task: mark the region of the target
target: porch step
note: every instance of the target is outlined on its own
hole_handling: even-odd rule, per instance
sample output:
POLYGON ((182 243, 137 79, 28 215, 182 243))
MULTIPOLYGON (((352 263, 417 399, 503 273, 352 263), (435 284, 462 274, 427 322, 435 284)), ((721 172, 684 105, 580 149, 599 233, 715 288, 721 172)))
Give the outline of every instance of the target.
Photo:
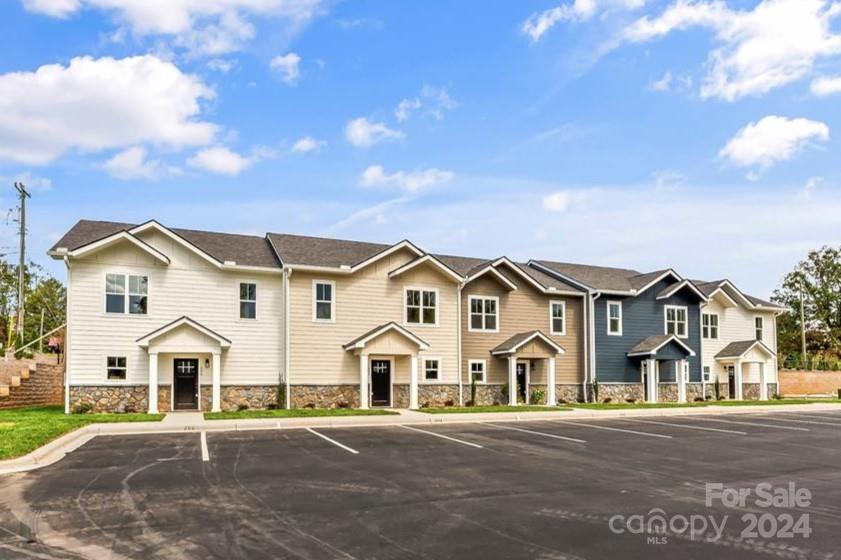
POLYGON ((21 379, 20 376, 12 376, 10 379, 10 386, 13 387, 19 387, 21 383, 21 379))
POLYGON ((10 389, 8 385, 0 385, 0 397, 8 397, 10 393, 10 389))
POLYGON ((20 379, 23 380, 28 380, 30 376, 30 369, 31 368, 27 367, 26 368, 22 368, 20 371, 20 379))

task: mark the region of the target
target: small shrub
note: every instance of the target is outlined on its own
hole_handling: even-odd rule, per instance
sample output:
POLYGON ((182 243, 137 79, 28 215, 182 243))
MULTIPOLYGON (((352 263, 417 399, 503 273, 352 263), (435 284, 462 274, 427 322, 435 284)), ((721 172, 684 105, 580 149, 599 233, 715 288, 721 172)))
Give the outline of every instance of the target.
POLYGON ((123 412, 128 414, 132 414, 137 413, 137 409, 133 406, 131 406, 129 405, 124 408, 123 412))
POLYGON ((719 395, 717 398, 718 401, 721 401, 726 400, 724 396, 723 395, 719 395))
POLYGON ((271 403, 267 404, 267 409, 270 410, 275 410, 279 408, 277 404, 278 403, 271 403))
POLYGON ((779 393, 775 393, 772 395, 772 399, 775 400, 781 400, 782 398, 780 394, 779 393))
POLYGON ((477 391, 476 382, 476 378, 472 376, 471 380, 470 393, 470 402, 475 404, 476 400, 476 395, 477 391))
POLYGON ((337 408, 344 409, 350 408, 350 403, 349 403, 346 401, 341 401, 336 404, 337 408))
POLYGON ((612 402, 612 398, 608 397, 602 401, 602 403, 607 404, 611 403, 612 402))
POLYGON ((543 404, 545 396, 545 391, 541 389, 533 389, 530 394, 530 404, 543 404))
POLYGON ((304 408, 313 409, 315 409, 316 408, 315 403, 311 402, 309 402, 304 405, 304 408))
POLYGON ((249 405, 245 403, 242 403, 238 405, 237 410, 240 411, 244 411, 249 409, 249 405))
POLYGON ((501 393, 503 400, 507 403, 509 400, 509 387, 507 383, 501 387, 501 393))
POLYGON ((72 411, 75 414, 87 414, 92 412, 93 406, 89 403, 80 403, 75 406, 72 411))
POLYGON ((838 391, 838 397, 840 401, 841 399, 841 388, 839 388, 838 391))
POLYGON ((430 404, 428 401, 426 402, 421 403, 420 408, 422 409, 429 408, 430 404))
POLYGON ((474 402, 473 400, 469 400, 465 402, 465 406, 468 407, 472 407, 474 406, 474 402))
POLYGON ((594 401, 597 402, 599 401, 599 383, 597 379, 594 379, 592 384, 592 388, 594 396, 594 401))
POLYGON ((568 402, 566 399, 562 398, 558 398, 556 402, 560 405, 561 404, 568 404, 568 402))
POLYGON ((721 386, 720 379, 716 378, 714 387, 715 391, 715 396, 716 400, 721 400, 721 386))
POLYGON ((637 399, 632 397, 629 397, 625 399, 627 403, 631 404, 635 404, 637 401, 637 399))
POLYGON ((694 398, 694 402, 704 402, 705 400, 705 398, 700 396, 694 398))
POLYGON ((446 407, 450 407, 454 406, 455 402, 451 399, 449 399, 444 402, 444 406, 446 407))
POLYGON ((492 406, 501 406, 501 404, 500 402, 495 400, 495 401, 492 402, 492 406))
POLYGON ((285 408, 286 404, 286 384, 282 380, 278 385, 276 396, 276 408, 285 408))

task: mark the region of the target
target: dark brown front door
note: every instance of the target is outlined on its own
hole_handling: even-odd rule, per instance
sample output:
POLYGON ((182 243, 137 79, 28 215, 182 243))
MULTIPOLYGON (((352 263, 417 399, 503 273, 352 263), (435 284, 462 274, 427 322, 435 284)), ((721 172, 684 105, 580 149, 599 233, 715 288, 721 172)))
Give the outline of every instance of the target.
POLYGON ((198 407, 198 359, 186 359, 178 358, 174 360, 173 384, 174 388, 174 410, 196 410, 198 407))
POLYGON ((372 406, 386 407, 391 406, 391 362, 387 360, 371 360, 371 402, 372 406))

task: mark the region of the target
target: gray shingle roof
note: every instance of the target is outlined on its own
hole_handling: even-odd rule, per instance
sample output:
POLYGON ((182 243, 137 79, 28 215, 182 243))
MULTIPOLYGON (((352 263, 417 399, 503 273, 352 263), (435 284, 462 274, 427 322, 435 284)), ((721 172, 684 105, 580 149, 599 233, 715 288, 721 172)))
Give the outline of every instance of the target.
POLYGON ((558 262, 542 260, 535 260, 534 262, 597 290, 620 291, 627 291, 638 290, 659 276, 668 271, 668 269, 645 273, 641 273, 636 270, 558 262))
POLYGON ((336 239, 286 234, 269 233, 268 237, 280 256, 284 264, 291 265, 319 266, 327 267, 353 266, 391 247, 391 245, 336 239))
MULTIPOLYGON (((244 266, 279 267, 279 262, 264 237, 246 235, 212 232, 174 228, 170 230, 221 262, 232 261, 244 266)), ((61 247, 72 250, 122 231, 134 228, 137 224, 102 221, 81 220, 68 231, 49 251, 53 251, 61 247)))
POLYGON ((753 346, 757 344, 763 347, 766 351, 772 355, 774 355, 773 351, 760 341, 754 340, 748 340, 744 341, 739 341, 733 342, 724 347, 721 351, 716 354, 714 358, 719 358, 738 357, 743 355, 750 350, 753 346))
MULTIPOLYGON (((730 281, 722 279, 723 280, 709 281, 691 280, 704 294, 708 296, 714 292, 725 283, 730 281)), ((739 291, 740 294, 747 298, 750 303, 757 306, 768 307, 778 309, 785 309, 780 304, 776 304, 739 291)), ((726 292, 730 288, 725 288, 726 292)))
POLYGON ((493 261, 488 259, 435 254, 434 256, 443 262, 448 266, 463 276, 469 276, 492 263, 493 261))

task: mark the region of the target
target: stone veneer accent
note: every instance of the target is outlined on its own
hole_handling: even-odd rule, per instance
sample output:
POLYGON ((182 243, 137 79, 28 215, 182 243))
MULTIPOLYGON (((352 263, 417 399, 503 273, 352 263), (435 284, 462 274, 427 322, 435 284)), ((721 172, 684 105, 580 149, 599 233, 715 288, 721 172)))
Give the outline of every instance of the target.
MULTIPOLYGON (((571 403, 575 403, 583 400, 583 389, 581 385, 571 384, 560 384, 555 386, 556 396, 556 400, 558 404, 571 403)), ((547 384, 529 384, 530 393, 535 389, 543 391, 544 395, 540 402, 531 402, 528 404, 546 404, 547 392, 547 384)), ((531 400, 531 393, 529 397, 531 400)))
MULTIPOLYGON (((506 385, 502 384, 476 384, 476 401, 475 406, 485 406, 497 404, 507 404, 507 399, 503 398, 502 388, 506 385)), ((466 404, 471 398, 471 386, 468 384, 463 387, 464 394, 462 395, 466 404)))
MULTIPOLYGON (((247 386, 222 386, 220 391, 221 399, 221 411, 235 411, 244 405, 249 409, 266 409, 270 405, 275 405, 277 400, 277 385, 251 385, 247 386)), ((203 385, 200 390, 202 411, 209 412, 212 408, 212 385, 203 385)))
POLYGON ((71 412, 81 405, 90 405, 92 412, 146 412, 148 408, 148 385, 123 385, 117 386, 112 385, 108 386, 70 386, 70 408, 71 412))
POLYGON ((335 408, 346 403, 348 407, 355 408, 359 407, 359 385, 290 385, 290 404, 292 408, 314 407, 319 408, 335 408))
POLYGON ((612 402, 618 402, 622 403, 627 401, 627 399, 635 399, 637 403, 645 401, 644 387, 642 383, 611 383, 609 384, 599 384, 599 401, 602 402, 609 397, 612 402))

